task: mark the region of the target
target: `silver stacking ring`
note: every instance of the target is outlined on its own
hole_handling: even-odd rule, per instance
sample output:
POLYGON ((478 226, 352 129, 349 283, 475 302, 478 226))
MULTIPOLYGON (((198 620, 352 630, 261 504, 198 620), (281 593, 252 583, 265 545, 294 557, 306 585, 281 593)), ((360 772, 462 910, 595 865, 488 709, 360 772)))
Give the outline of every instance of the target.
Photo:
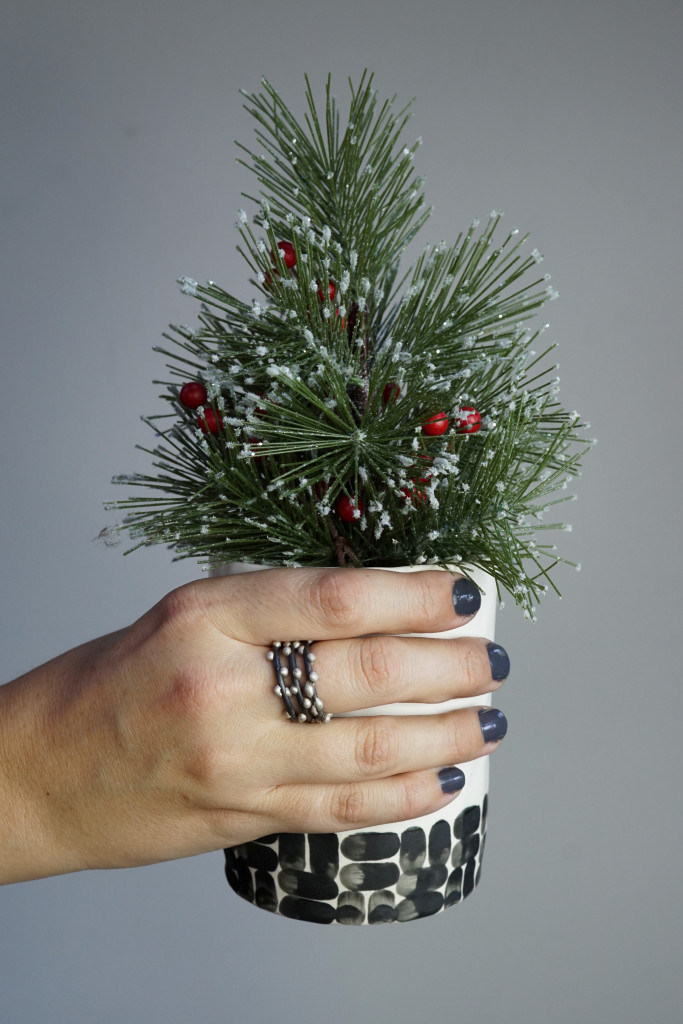
POLYGON ((284 702, 284 713, 293 721, 304 723, 311 722, 325 723, 331 719, 331 714, 325 712, 322 701, 318 695, 316 686, 318 675, 314 667, 316 656, 310 649, 311 641, 274 641, 266 657, 273 664, 276 680, 274 692, 284 702), (299 657, 303 663, 303 671, 299 664, 299 657))

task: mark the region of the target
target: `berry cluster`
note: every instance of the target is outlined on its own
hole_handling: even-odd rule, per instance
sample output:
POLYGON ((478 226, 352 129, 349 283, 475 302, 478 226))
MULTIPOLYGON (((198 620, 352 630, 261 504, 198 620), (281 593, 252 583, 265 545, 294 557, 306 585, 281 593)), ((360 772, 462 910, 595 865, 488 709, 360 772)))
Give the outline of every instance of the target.
MULTIPOLYGON (((286 267, 290 270, 295 268, 297 261, 296 252, 293 244, 287 240, 280 240, 277 244, 277 248, 286 267)), ((324 282, 317 281, 318 287, 317 295, 321 303, 325 302, 326 297, 325 293, 326 291, 330 302, 334 302, 337 290, 335 282, 328 278, 326 289, 324 282)), ((273 275, 269 272, 263 277, 263 284, 266 289, 271 289, 273 282, 273 275)), ((274 252, 272 249, 270 255, 274 267, 273 272, 276 276, 280 276, 276 266, 277 260, 274 252)), ((342 323, 345 327, 347 322, 343 319, 342 323)), ((339 310, 337 310, 337 315, 339 315, 339 310)))
POLYGON ((220 432, 223 426, 223 421, 220 412, 211 408, 204 408, 208 397, 206 387, 199 381, 190 381, 182 386, 179 393, 179 400, 187 409, 195 410, 202 407, 202 412, 197 418, 197 424, 204 434, 208 433, 216 435, 220 432))
MULTIPOLYGON (((204 434, 218 435, 223 428, 223 420, 220 412, 211 407, 205 408, 208 398, 207 388, 200 381, 189 381, 182 386, 179 393, 179 401, 188 410, 201 410, 197 418, 197 425, 204 434)), ((335 510, 339 520, 347 525, 360 520, 364 512, 364 502, 359 496, 344 494, 336 501, 335 510)), ((476 433, 481 428, 481 415, 474 407, 466 406, 457 411, 455 418, 455 433, 476 433)), ((423 434, 428 437, 442 436, 449 430, 450 422, 445 411, 433 413, 423 422, 421 429, 423 434)), ((432 474, 427 472, 421 476, 412 478, 413 488, 401 487, 406 501, 427 501, 427 494, 419 485, 429 483, 432 474)), ((286 268, 293 269, 297 261, 294 245, 290 241, 282 240, 276 244, 286 268)), ((398 383, 390 382, 384 386, 382 396, 385 406, 397 402, 401 396, 401 388, 398 383)), ((336 284, 330 279, 327 283, 327 291, 330 301, 334 301, 336 294, 336 284)), ((323 498, 327 488, 323 481, 314 486, 314 492, 319 499, 323 498)), ((323 286, 319 281, 320 287, 317 293, 321 302, 326 301, 323 286)), ((267 274, 265 281, 267 287, 272 283, 272 278, 267 274)), ((250 436, 249 444, 258 444, 258 439, 250 436)), ((265 456, 256 454, 255 460, 261 462, 265 456)), ((275 253, 271 250, 271 260, 276 263, 275 253)), ((423 459, 430 463, 429 455, 422 455, 423 459)))

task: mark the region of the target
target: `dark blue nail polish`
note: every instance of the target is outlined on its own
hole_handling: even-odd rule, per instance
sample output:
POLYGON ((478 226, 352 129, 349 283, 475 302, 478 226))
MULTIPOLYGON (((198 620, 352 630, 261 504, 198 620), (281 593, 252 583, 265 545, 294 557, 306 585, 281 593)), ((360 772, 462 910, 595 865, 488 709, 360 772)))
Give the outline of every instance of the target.
POLYGON ((456 612, 459 616, 470 616, 474 614, 479 610, 481 603, 481 593, 478 587, 471 581, 464 577, 454 582, 452 593, 453 605, 456 612))
POLYGON ((443 793, 448 794, 456 792, 462 789, 465 783, 465 776, 461 769, 454 766, 449 766, 441 769, 438 773, 439 782, 443 793))
POLYGON ((502 711, 491 708, 483 708, 478 711, 483 737, 485 742, 495 742, 503 739, 507 731, 507 721, 502 711))
POLYGON ((508 677, 510 670, 510 662, 509 657, 505 649, 500 645, 493 643, 487 643, 487 650, 491 667, 492 678, 496 681, 502 681, 508 677))

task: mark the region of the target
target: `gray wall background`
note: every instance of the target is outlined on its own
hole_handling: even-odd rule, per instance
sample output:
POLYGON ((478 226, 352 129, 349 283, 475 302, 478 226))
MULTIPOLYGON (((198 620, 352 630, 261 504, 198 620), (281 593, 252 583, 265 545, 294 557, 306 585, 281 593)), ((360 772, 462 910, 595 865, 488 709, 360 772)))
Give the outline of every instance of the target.
POLYGON ((583 561, 583 573, 559 573, 564 600, 548 598, 533 626, 508 603, 497 632, 513 657, 513 673, 499 700, 512 725, 493 767, 490 831, 482 886, 463 905, 436 918, 393 929, 323 929, 275 919, 238 900, 223 882, 221 853, 145 869, 76 875, 7 887, 0 892, 0 1018, 8 1024, 78 1024, 297 1021, 506 1020, 528 1024, 672 1022, 681 1020, 681 723, 679 562, 681 339, 681 4, 676 0, 475 0, 423 0, 418 4, 349 0, 344 3, 120 0, 115 4, 29 0, 2 6, 2 163, 1 612, 3 679, 9 679, 67 647, 130 622, 168 590, 197 575, 193 563, 172 564, 164 549, 123 557, 93 541, 108 518, 100 502, 122 494, 108 483, 113 474, 144 468, 133 444, 148 442, 138 414, 154 412, 162 358, 151 352, 167 322, 193 322, 195 305, 177 291, 176 276, 212 278, 245 293, 233 222, 247 178, 234 161, 233 138, 248 139, 253 129, 236 90, 257 88, 264 73, 296 107, 302 99, 304 69, 320 90, 329 69, 339 98, 367 64, 382 95, 417 96, 413 133, 425 139, 418 158, 436 214, 423 235, 450 238, 474 216, 503 208, 509 225, 529 230, 562 297, 548 309, 560 351, 563 402, 589 418, 600 444, 588 459, 563 549, 583 561))

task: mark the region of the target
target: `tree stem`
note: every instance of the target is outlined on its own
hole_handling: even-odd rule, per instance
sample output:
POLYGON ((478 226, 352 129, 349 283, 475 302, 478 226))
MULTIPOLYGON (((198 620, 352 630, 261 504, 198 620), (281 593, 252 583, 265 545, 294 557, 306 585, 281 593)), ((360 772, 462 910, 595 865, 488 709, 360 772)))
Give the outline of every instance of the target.
POLYGON ((343 567, 348 560, 358 567, 362 567, 362 563, 351 546, 336 528, 333 522, 328 518, 328 526, 334 544, 335 552, 339 565, 343 567))

